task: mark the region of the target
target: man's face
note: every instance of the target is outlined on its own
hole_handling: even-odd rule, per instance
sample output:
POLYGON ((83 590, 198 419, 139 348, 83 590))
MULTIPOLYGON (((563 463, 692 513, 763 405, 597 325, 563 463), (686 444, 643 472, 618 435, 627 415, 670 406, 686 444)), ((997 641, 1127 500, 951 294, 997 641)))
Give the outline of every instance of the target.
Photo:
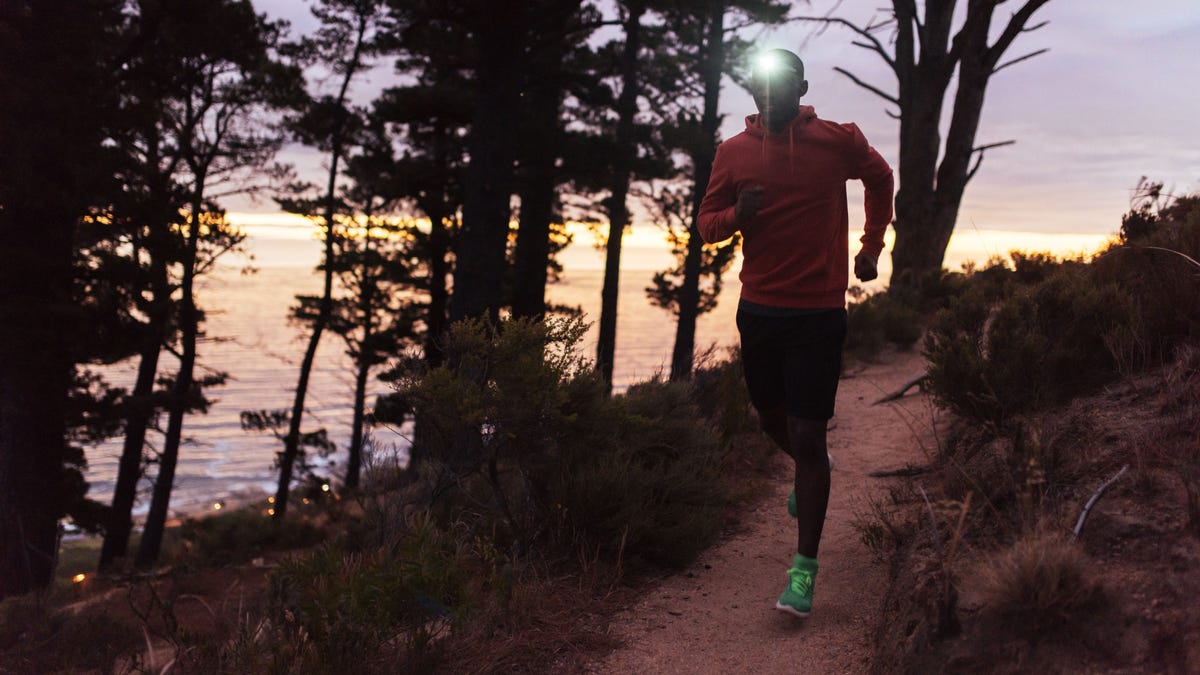
POLYGON ((795 109, 801 96, 801 86, 804 81, 800 75, 789 69, 778 69, 768 73, 756 74, 751 83, 751 91, 760 113, 771 117, 778 113, 795 109))
POLYGON ((750 89, 760 113, 765 116, 775 118, 791 116, 798 107, 798 101, 807 89, 807 83, 793 65, 777 57, 769 52, 757 64, 750 82, 750 89))

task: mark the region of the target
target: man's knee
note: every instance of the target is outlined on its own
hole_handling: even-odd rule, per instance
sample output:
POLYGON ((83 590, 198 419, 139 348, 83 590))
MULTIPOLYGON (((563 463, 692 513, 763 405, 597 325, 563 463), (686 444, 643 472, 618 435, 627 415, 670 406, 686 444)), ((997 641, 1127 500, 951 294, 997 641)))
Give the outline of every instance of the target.
POLYGON ((814 461, 826 459, 826 421, 803 419, 788 416, 789 436, 793 450, 793 455, 800 461, 814 461))

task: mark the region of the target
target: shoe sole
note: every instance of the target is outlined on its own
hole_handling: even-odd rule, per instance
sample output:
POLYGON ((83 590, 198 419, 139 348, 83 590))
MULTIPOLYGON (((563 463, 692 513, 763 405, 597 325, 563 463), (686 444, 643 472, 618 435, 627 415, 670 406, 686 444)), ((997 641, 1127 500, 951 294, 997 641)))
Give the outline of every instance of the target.
POLYGON ((775 609, 786 613, 798 618, 803 619, 808 618, 810 612, 802 612, 792 607, 777 602, 775 605, 775 609))

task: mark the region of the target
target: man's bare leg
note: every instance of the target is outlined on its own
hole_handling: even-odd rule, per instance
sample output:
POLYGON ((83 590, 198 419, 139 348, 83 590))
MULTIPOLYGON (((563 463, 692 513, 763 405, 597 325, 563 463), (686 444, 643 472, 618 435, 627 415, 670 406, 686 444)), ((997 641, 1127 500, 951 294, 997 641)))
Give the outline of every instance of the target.
POLYGON ((784 452, 794 459, 788 434, 788 417, 784 408, 782 406, 769 410, 757 410, 760 423, 763 430, 776 444, 784 452))
POLYGON ((797 551, 803 555, 815 559, 819 545, 827 509, 830 487, 830 469, 827 448, 827 422, 823 420, 804 420, 788 415, 783 407, 758 412, 763 430, 775 443, 793 459, 795 467, 794 484, 797 503, 798 541, 797 551))
POLYGON ((809 558, 816 559, 827 510, 830 488, 830 471, 827 452, 826 431, 827 421, 801 419, 787 415, 787 427, 792 456, 795 462, 795 477, 794 482, 797 500, 798 543, 797 552, 809 558))

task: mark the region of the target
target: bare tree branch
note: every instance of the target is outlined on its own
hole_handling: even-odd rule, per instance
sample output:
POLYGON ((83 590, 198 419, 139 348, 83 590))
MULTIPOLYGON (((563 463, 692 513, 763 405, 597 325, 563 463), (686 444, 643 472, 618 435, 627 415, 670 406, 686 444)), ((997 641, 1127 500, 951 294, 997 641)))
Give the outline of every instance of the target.
POLYGON ((1025 24, 1037 10, 1050 0, 1028 0, 1022 7, 1013 14, 1003 32, 992 47, 988 49, 987 58, 989 63, 994 67, 1004 53, 1020 33, 1025 32, 1025 24))
POLYGON ((901 120, 901 115, 890 110, 885 110, 885 114, 891 118, 897 120, 901 120))
POLYGON ((1043 48, 1006 62, 995 67, 992 71, 993 75, 1005 68, 1045 53, 1051 50, 1049 48, 1043 48))
POLYGON ((1014 140, 1005 140, 1007 141, 998 142, 976 147, 972 149, 972 153, 981 153, 981 154, 987 150, 999 147, 1013 145, 1018 141, 1014 140))
POLYGON ((863 81, 848 71, 840 67, 834 67, 835 71, 840 73, 852 80, 856 84, 865 89, 898 106, 900 105, 898 98, 883 91, 863 81))
POLYGON ((969 171, 966 176, 964 183, 969 182, 981 166, 985 152, 990 149, 1016 144, 1015 140, 1004 141, 980 146, 972 149, 972 153, 978 153, 978 156, 973 167, 969 171))
POLYGON ((816 22, 828 25, 835 24, 845 26, 861 36, 870 43, 869 49, 877 53, 895 73, 897 68, 894 60, 882 44, 870 31, 886 25, 891 22, 870 25, 866 28, 861 27, 854 23, 842 18, 834 17, 821 17, 801 16, 794 19, 798 21, 816 22))

